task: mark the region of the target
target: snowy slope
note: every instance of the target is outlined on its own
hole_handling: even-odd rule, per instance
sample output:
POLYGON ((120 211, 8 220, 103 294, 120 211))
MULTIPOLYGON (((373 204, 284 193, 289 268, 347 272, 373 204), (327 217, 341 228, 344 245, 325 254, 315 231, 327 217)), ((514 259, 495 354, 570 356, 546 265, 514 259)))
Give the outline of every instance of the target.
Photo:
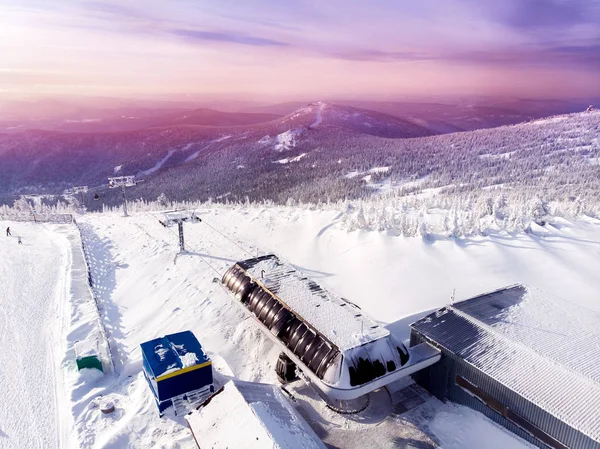
MULTIPOLYGON (((447 304, 455 289, 456 300, 516 282, 523 282, 598 311, 597 292, 600 282, 596 273, 600 271, 600 224, 593 220, 571 223, 545 234, 499 235, 462 240, 440 240, 426 243, 421 239, 396 237, 383 232, 347 231, 340 226, 339 212, 285 208, 222 207, 201 211, 204 223, 184 225, 189 254, 176 257, 177 238, 175 230, 162 228, 156 216, 141 212, 127 219, 114 214, 83 216, 84 239, 92 257, 92 273, 98 284, 97 291, 118 374, 112 382, 87 383, 89 394, 72 403, 76 429, 83 447, 147 447, 152 441, 159 447, 194 447, 183 420, 170 414, 160 420, 141 371, 139 343, 169 333, 189 329, 195 333, 215 363, 217 387, 233 376, 245 380, 275 383, 274 365, 278 352, 251 319, 247 318, 214 280, 236 261, 273 250, 331 291, 349 299, 405 339, 408 334, 408 324, 432 309, 447 304), (116 415, 107 421, 96 410, 100 393, 118 405, 116 415)), ((392 441, 437 441, 444 448, 480 449, 481 439, 451 427, 458 413, 468 417, 470 429, 494 433, 511 448, 526 447, 524 443, 472 411, 433 400, 399 418, 394 416, 392 403, 378 399, 359 420, 330 412, 308 389, 293 387, 300 400, 296 405, 325 442, 340 447, 364 447, 367 434, 373 447, 389 447, 392 441)))
POLYGON ((3 233, 7 226, 11 226, 13 237, 2 236, 0 244, 0 365, 0 448, 6 449, 25 448, 54 448, 67 447, 65 438, 68 409, 62 388, 63 382, 59 370, 62 355, 61 350, 65 345, 65 334, 61 318, 69 312, 65 310, 69 280, 70 258, 66 236, 73 231, 71 226, 0 222, 3 233), (22 237, 22 245, 17 244, 17 235, 22 237))

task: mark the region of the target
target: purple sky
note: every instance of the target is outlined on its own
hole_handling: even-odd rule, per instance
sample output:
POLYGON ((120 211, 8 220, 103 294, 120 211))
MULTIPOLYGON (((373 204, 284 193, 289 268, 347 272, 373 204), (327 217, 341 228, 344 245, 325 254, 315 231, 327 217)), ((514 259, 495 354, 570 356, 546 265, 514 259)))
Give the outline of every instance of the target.
POLYGON ((89 1, 67 0, 0 0, 0 94, 17 96, 34 94, 147 95, 177 93, 199 93, 281 98, 328 96, 370 96, 500 94, 555 97, 600 95, 600 0, 387 0, 383 1, 331 0, 324 1, 238 0, 107 0, 89 1))

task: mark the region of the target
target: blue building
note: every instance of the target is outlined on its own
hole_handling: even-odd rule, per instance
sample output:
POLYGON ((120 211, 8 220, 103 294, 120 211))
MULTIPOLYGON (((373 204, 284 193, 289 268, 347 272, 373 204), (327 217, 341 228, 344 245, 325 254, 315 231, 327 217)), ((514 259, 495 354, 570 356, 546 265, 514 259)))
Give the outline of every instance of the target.
POLYGON ((524 439, 542 448, 565 449, 600 449, 600 314, 567 301, 520 285, 516 285, 472 298, 443 308, 427 316, 411 325, 411 346, 426 342, 440 349, 442 356, 439 362, 412 375, 414 379, 438 398, 462 404, 479 411, 524 439))
POLYGON ((144 374, 156 401, 160 413, 172 405, 176 414, 186 413, 189 406, 199 403, 214 391, 212 368, 212 363, 199 342, 191 331, 186 331, 168 335, 141 344, 144 374))

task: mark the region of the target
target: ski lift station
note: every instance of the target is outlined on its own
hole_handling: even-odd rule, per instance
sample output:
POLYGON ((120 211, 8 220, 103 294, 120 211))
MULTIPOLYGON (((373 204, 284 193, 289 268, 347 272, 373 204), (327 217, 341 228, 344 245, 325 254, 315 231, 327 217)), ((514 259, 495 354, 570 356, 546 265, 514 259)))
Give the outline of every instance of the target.
POLYGON ((434 363, 440 359, 440 351, 426 342, 409 349, 386 329, 367 316, 355 305, 328 292, 287 263, 283 262, 274 255, 267 255, 235 263, 224 275, 222 281, 246 312, 255 318, 264 331, 282 351, 277 367, 279 379, 290 380, 295 377, 296 367, 316 389, 332 409, 346 412, 359 411, 368 404, 367 394, 434 363))
POLYGON ((211 360, 203 350, 199 342, 191 331, 186 331, 168 335, 141 344, 143 359, 143 371, 154 397, 160 413, 173 405, 176 413, 182 409, 187 412, 186 406, 197 404, 206 398, 210 393, 214 392, 212 366, 211 360))
POLYGON ((349 301, 332 295, 289 264, 271 254, 238 262, 225 273, 221 282, 234 296, 238 304, 257 321, 263 330, 282 351, 276 369, 281 382, 292 380, 298 375, 314 388, 333 410, 346 413, 359 412, 368 405, 368 394, 409 375, 419 384, 442 401, 449 400, 472 407, 526 440, 542 448, 571 449, 600 449, 600 314, 557 299, 521 285, 512 286, 444 307, 412 324, 410 344, 408 348, 385 328, 375 322, 349 301))
POLYGON ((414 374, 414 379, 438 398, 465 405, 479 411, 524 439, 542 448, 571 449, 600 449, 600 315, 571 303, 565 306, 565 301, 520 285, 516 285, 466 300, 438 310, 411 325, 411 347, 427 343, 439 349, 442 354, 441 361, 414 374))
POLYGON ((283 395, 279 388, 273 385, 235 380, 231 380, 204 403, 184 417, 199 448, 290 449, 325 449, 325 446, 306 422, 283 395))

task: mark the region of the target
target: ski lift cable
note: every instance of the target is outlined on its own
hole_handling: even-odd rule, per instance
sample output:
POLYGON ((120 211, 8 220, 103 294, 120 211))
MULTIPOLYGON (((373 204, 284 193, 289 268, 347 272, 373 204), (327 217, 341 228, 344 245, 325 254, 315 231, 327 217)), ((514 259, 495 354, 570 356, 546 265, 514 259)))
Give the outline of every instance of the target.
MULTIPOLYGON (((139 212, 141 212, 154 220, 157 220, 157 217, 155 215, 151 214, 147 211, 142 211, 139 212)), ((158 218, 159 223, 160 223, 165 227, 169 229, 170 231, 176 235, 178 235, 176 231, 167 226, 166 227, 164 222, 159 219, 158 218)), ((191 249, 198 253, 200 251, 196 248, 189 244, 189 238, 187 241, 188 242, 186 245, 191 249)), ((223 250, 225 249, 221 246, 217 244, 214 245, 219 249, 223 250)))
POLYGON ((254 254, 244 248, 239 244, 237 243, 215 227, 211 225, 203 218, 201 222, 205 224, 223 237, 229 241, 244 252, 252 257, 256 257, 258 254, 256 253, 254 254))
POLYGON ((231 243, 244 252, 252 257, 254 257, 258 256, 258 252, 254 253, 253 253, 249 251, 237 242, 231 238, 227 236, 224 232, 219 231, 216 227, 207 222, 205 218, 203 216, 200 220, 200 222, 205 224, 210 228, 216 232, 231 243))
MULTIPOLYGON (((225 272, 221 272, 210 263, 206 258, 202 256, 198 249, 194 248, 193 246, 188 243, 188 247, 194 251, 195 255, 196 255, 207 265, 220 277, 221 279, 225 272)), ((166 228, 170 231, 176 236, 178 237, 178 235, 173 229, 169 228, 166 228)))

